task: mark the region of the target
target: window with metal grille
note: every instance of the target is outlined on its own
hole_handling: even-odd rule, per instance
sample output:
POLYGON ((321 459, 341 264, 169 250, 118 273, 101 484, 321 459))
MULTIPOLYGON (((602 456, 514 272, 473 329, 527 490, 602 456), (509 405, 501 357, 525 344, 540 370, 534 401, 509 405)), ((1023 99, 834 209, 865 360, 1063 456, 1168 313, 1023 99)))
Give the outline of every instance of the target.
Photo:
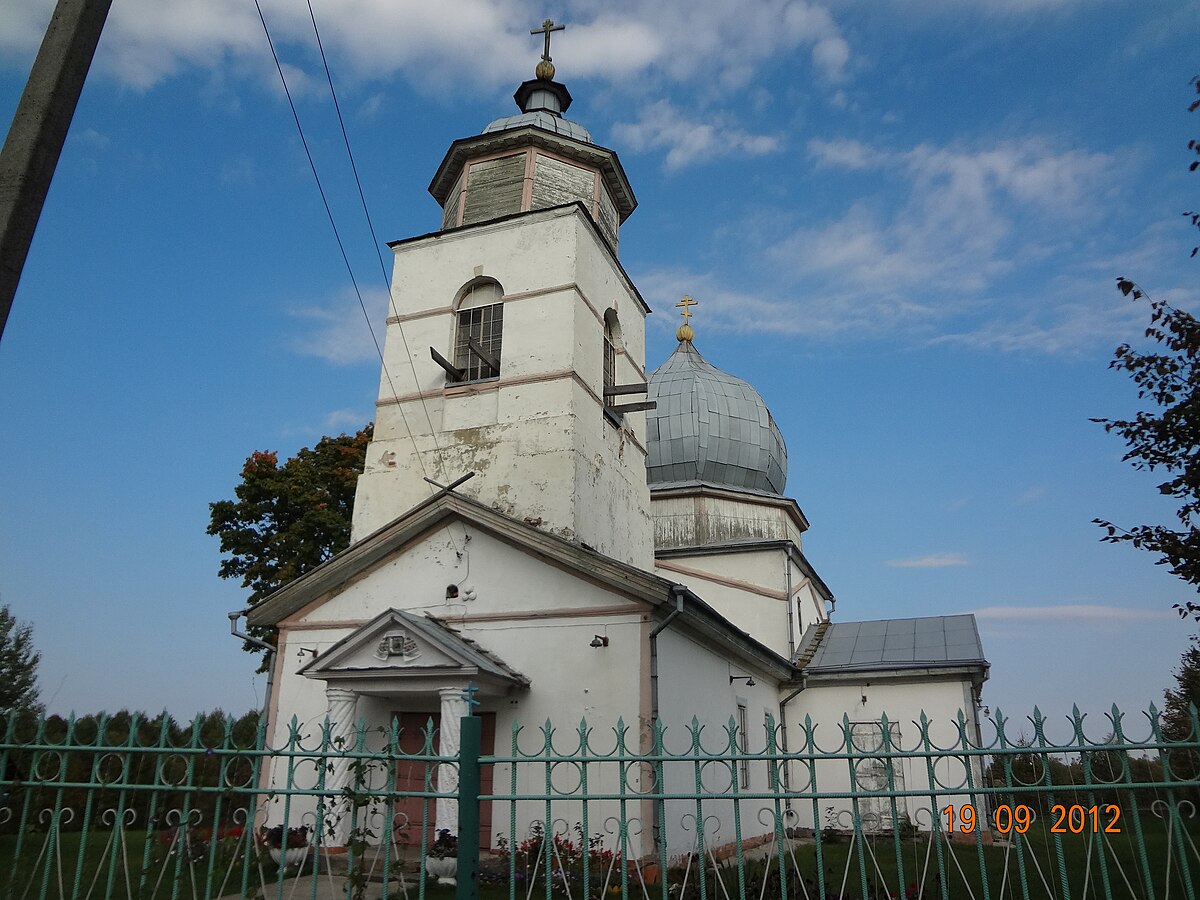
POLYGON ((499 300, 503 290, 494 282, 486 282, 471 288, 461 304, 457 317, 457 328, 454 352, 454 365, 463 372, 463 380, 472 381, 498 377, 500 370, 503 324, 503 304, 499 300))

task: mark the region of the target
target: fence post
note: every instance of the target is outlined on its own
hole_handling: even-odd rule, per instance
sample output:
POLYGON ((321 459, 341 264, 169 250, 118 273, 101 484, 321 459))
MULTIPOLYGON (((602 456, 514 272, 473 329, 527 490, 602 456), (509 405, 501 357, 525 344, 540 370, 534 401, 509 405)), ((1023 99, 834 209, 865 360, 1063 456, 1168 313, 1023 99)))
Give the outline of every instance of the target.
POLYGON ((459 777, 456 900, 479 900, 478 881, 480 832, 480 766, 482 721, 479 717, 468 715, 461 718, 459 765, 459 777))

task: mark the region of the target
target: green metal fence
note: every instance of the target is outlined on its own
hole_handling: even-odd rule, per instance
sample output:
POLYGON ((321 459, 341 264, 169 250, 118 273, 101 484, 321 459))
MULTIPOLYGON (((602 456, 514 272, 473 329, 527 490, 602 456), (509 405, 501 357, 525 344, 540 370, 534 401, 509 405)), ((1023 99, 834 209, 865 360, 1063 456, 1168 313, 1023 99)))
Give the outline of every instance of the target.
POLYGON ((6 720, 0 745, 0 898, 440 898, 580 900, 614 897, 659 900, 951 898, 1194 898, 1197 892, 1200 747, 1195 711, 1187 740, 1166 740, 1158 711, 1129 718, 1115 710, 1095 724, 1081 716, 1012 720, 997 712, 981 739, 963 718, 935 730, 928 721, 796 725, 786 741, 770 717, 756 733, 699 724, 556 728, 550 723, 512 730, 504 752, 480 756, 470 723, 464 723, 461 753, 442 756, 433 726, 407 735, 395 723, 360 725, 347 740, 327 722, 310 728, 294 721, 281 747, 267 747, 263 731, 244 722, 199 720, 186 727, 128 718, 6 720), (439 857, 460 882, 452 889, 425 875, 439 857))

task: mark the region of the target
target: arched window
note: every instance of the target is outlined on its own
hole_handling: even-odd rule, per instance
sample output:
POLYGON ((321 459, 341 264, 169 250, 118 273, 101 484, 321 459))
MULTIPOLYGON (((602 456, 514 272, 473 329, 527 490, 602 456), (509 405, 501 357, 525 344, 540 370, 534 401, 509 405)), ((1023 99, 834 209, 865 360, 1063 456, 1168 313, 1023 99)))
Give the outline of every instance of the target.
POLYGON ((491 279, 481 279, 471 284, 463 294, 458 306, 453 365, 463 373, 461 380, 472 381, 498 377, 500 373, 502 344, 503 318, 502 287, 491 279))

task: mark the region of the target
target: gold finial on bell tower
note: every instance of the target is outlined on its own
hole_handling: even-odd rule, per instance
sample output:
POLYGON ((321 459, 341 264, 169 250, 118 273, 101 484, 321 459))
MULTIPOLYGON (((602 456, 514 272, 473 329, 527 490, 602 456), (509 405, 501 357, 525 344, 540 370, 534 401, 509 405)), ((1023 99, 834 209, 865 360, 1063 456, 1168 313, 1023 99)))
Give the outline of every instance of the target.
POLYGON ((691 308, 699 303, 689 295, 685 295, 680 302, 675 304, 676 308, 681 308, 681 314, 685 322, 677 329, 676 336, 678 341, 683 342, 685 341, 690 342, 694 339, 694 330, 689 323, 690 316, 692 315, 691 308))

